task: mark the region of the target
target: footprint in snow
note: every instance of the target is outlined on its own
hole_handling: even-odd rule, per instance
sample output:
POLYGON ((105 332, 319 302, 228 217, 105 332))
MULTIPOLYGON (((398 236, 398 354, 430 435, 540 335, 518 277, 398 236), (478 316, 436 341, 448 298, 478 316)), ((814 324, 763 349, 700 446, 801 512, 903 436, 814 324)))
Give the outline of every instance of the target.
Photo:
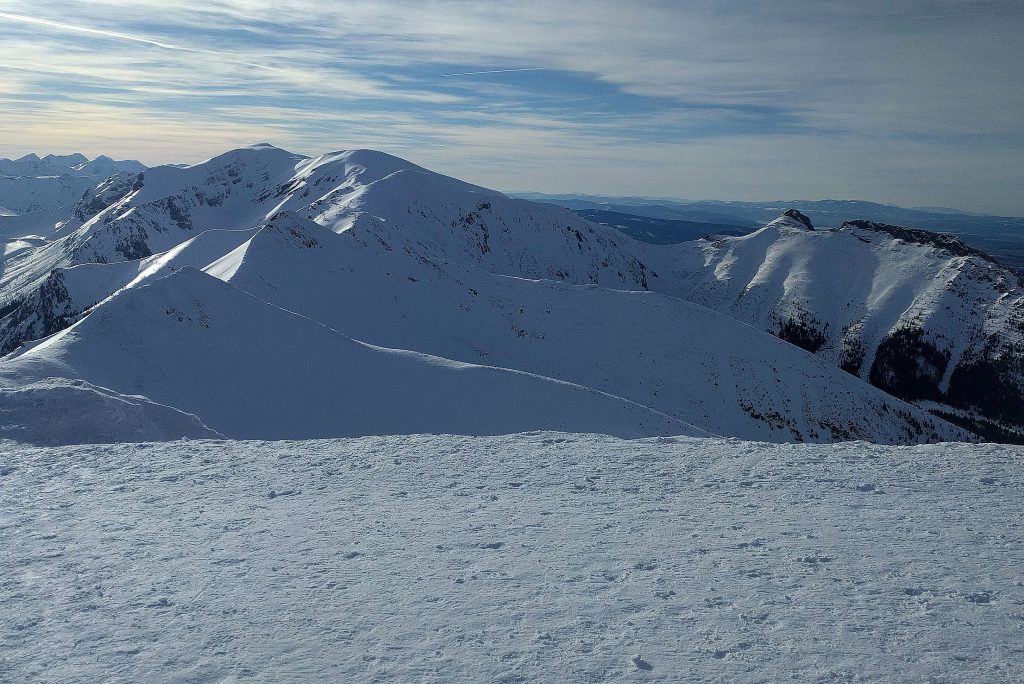
POLYGON ((989 591, 979 591, 963 594, 960 595, 968 602, 978 604, 987 604, 992 602, 993 598, 993 592, 989 591))
POLYGON ((636 668, 641 670, 648 671, 653 670, 653 666, 648 662, 643 659, 640 654, 635 654, 630 659, 632 663, 636 668))
POLYGON ((801 558, 800 557, 800 561, 804 563, 811 564, 827 563, 832 561, 833 557, 829 556, 817 555, 809 555, 801 558))

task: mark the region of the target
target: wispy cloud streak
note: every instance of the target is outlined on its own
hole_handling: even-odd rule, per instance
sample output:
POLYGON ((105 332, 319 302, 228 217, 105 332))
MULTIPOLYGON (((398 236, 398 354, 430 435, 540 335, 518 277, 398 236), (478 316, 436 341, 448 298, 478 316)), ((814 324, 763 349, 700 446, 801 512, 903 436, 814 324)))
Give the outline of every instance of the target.
POLYGON ((88 0, 0 0, 0 156, 86 138, 124 145, 148 161, 191 161, 229 145, 268 138, 306 153, 360 144, 381 147, 425 163, 436 159, 450 173, 506 187, 692 196, 734 196, 815 194, 936 205, 956 196, 962 208, 1024 214, 1018 151, 1023 148, 1024 34, 1019 0, 864 0, 857 3, 780 0, 770 3, 723 3, 712 0, 588 0, 584 13, 576 6, 539 0, 509 3, 402 0, 175 0, 88 0), (186 124, 204 129, 201 135, 186 136, 186 124))
POLYGON ((497 69, 442 74, 442 77, 451 77, 490 74, 537 71, 543 71, 547 69, 541 67, 535 67, 531 68, 519 68, 497 69))

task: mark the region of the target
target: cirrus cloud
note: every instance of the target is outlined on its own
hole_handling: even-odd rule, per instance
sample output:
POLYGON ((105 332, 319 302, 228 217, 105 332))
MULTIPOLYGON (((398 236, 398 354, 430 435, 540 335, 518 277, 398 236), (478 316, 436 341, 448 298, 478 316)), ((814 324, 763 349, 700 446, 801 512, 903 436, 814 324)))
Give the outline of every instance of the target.
POLYGON ((762 199, 781 196, 833 196, 1021 214, 1019 154, 1023 147, 1024 83, 1018 65, 1024 62, 1023 11, 1017 2, 973 0, 710 2, 485 2, 189 0, 178 2, 92 0, 85 2, 0 0, 1 140, 0 154, 78 148, 135 155, 148 162, 193 161, 232 145, 266 139, 307 152, 361 145, 383 148, 470 180, 506 188, 719 198, 762 199))

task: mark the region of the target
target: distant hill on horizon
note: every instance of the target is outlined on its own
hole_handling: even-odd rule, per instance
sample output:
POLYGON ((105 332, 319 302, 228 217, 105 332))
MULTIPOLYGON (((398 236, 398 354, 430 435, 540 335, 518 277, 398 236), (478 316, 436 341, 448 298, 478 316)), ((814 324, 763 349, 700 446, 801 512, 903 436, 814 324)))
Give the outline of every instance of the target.
MULTIPOLYGON (((584 215, 599 216, 596 212, 610 212, 622 215, 616 220, 590 218, 606 225, 629 226, 624 232, 644 242, 646 232, 658 236, 653 242, 660 245, 666 234, 656 221, 680 221, 741 227, 749 232, 767 224, 788 208, 796 208, 809 217, 817 228, 837 227, 849 220, 866 220, 956 235, 970 244, 995 256, 1004 264, 1024 271, 1024 217, 1011 217, 976 213, 947 208, 910 208, 859 200, 780 200, 764 202, 713 200, 686 201, 667 198, 653 198, 630 196, 621 197, 581 194, 548 194, 536 192, 516 192, 511 196, 559 205, 584 215)), ((687 231, 679 231, 683 241, 699 237, 689 237, 687 231)))

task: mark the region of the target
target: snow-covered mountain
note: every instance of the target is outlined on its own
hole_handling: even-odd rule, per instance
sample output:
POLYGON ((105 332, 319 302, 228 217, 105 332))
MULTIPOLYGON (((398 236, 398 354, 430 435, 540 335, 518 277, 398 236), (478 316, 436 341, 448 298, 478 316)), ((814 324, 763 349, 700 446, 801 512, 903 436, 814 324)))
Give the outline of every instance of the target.
POLYGON ((74 171, 86 175, 101 177, 107 177, 122 173, 135 174, 144 171, 147 167, 143 164, 135 160, 115 160, 103 154, 94 159, 81 162, 72 167, 74 171))
POLYGON ((496 274, 475 265, 438 261, 381 246, 382 234, 363 235, 358 227, 339 235, 293 215, 278 215, 237 250, 209 266, 207 271, 260 298, 345 331, 359 339, 391 347, 410 348, 466 362, 494 364, 570 381, 631 399, 714 432, 751 439, 827 441, 856 438, 893 442, 916 439, 913 422, 904 406, 894 407, 886 395, 874 392, 797 349, 723 315, 635 286, 629 290, 496 274), (334 297, 309 296, 311 291, 345 293, 334 297))
MULTIPOLYGON (((524 429, 569 429, 627 435, 707 432, 750 439, 822 441, 853 439, 898 443, 972 438, 969 434, 840 370, 832 358, 815 356, 770 334, 779 332, 725 306, 710 294, 698 301, 703 280, 712 293, 729 288, 742 269, 712 266, 712 244, 646 245, 557 207, 518 200, 435 173, 383 153, 360 150, 308 158, 260 144, 187 167, 165 166, 111 179, 82 198, 41 244, 24 242, 5 259, 0 277, 0 353, 14 352, 0 363, 0 382, 16 387, 50 377, 77 379, 194 414, 210 428, 232 437, 308 437, 420 431, 483 434, 524 429)), ((923 260, 920 279, 936 278, 931 262, 923 260)))
POLYGON ((919 402, 944 416, 989 436, 1018 439, 1024 427, 1024 292, 1017 274, 956 237, 864 221, 848 221, 836 230, 816 231, 800 212, 791 212, 749 236, 692 242, 694 254, 676 263, 683 286, 680 295, 695 303, 727 313, 802 347, 897 397, 919 402))
POLYGON ((88 163, 89 159, 80 153, 75 153, 68 155, 57 155, 49 154, 43 157, 33 154, 28 154, 17 159, 0 158, 0 174, 7 176, 50 176, 68 173, 78 166, 88 163))
POLYGON ((103 155, 91 160, 79 153, 68 155, 47 155, 41 158, 33 153, 14 160, 4 158, 0 159, 0 206, 7 211, 0 212, 0 235, 10 234, 19 223, 11 222, 2 214, 21 215, 64 209, 79 200, 83 193, 93 188, 101 180, 120 173, 136 174, 145 169, 144 165, 134 160, 115 160, 103 155))
POLYGON ((1019 272, 1024 272, 1024 249, 1020 237, 1024 229, 1024 218, 972 213, 937 207, 907 208, 857 200, 780 200, 765 202, 716 201, 683 201, 664 198, 618 197, 583 195, 556 195, 528 192, 514 195, 535 201, 553 203, 572 209, 591 220, 615 225, 626 232, 648 242, 677 242, 696 239, 708 235, 741 235, 759 229, 776 218, 787 208, 797 207, 819 228, 835 228, 852 218, 955 235, 990 254, 1019 272))

